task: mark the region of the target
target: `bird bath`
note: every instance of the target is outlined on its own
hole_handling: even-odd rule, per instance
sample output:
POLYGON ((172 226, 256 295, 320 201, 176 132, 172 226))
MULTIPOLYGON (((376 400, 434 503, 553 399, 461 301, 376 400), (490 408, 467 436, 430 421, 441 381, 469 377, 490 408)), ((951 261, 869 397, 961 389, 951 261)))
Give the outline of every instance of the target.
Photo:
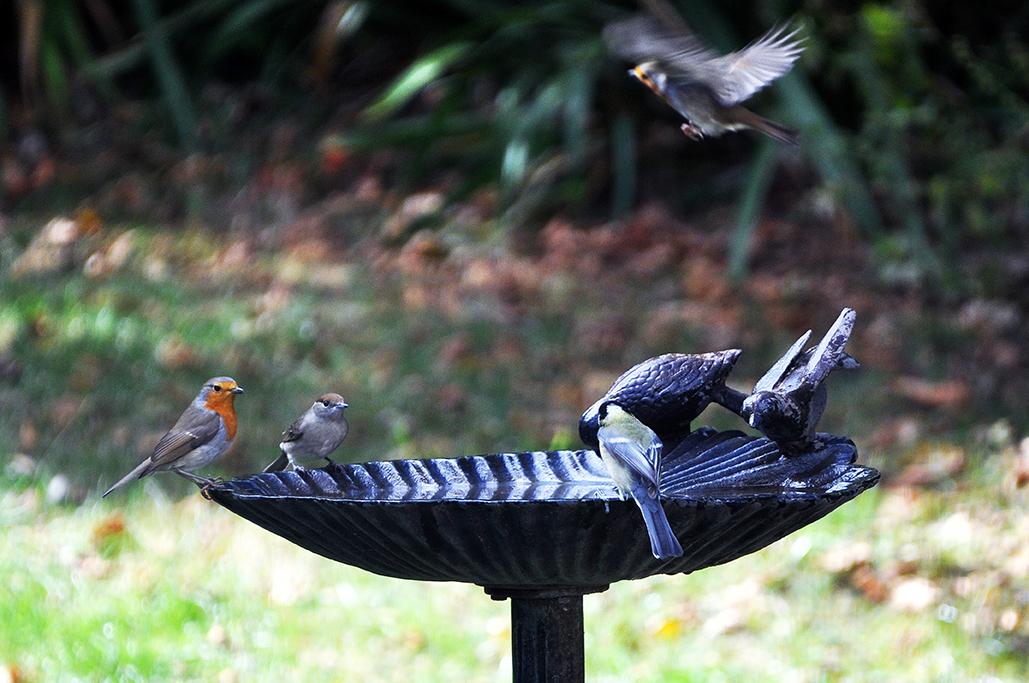
POLYGON ((324 557, 386 576, 421 581, 456 581, 478 584, 495 600, 511 599, 513 680, 517 682, 584 681, 582 595, 605 590, 613 582, 663 574, 683 574, 727 562, 758 550, 820 518, 878 482, 878 471, 854 464, 857 452, 850 440, 821 433, 812 450, 785 458, 769 439, 702 428, 686 437, 663 456, 661 494, 667 516, 684 549, 683 556, 663 561, 653 558, 644 524, 634 502, 620 500, 599 456, 592 450, 508 453, 455 458, 371 462, 289 472, 268 473, 216 484, 205 491, 217 503, 272 532, 324 557))

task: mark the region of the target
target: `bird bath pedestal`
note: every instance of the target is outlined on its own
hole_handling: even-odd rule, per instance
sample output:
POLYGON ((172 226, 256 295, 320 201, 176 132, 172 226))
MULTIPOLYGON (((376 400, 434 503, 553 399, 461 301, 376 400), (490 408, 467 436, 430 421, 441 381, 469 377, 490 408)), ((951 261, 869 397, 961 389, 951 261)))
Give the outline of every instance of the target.
POLYGON ((518 683, 584 681, 584 663, 582 595, 605 590, 613 582, 661 574, 688 573, 732 560, 755 551, 820 518, 878 482, 878 471, 854 464, 857 451, 848 439, 822 434, 811 451, 786 457, 767 439, 703 428, 692 433, 663 456, 661 493, 666 514, 684 549, 683 556, 661 562, 653 557, 640 513, 633 501, 621 501, 598 455, 592 450, 509 453, 458 458, 372 462, 285 473, 269 473, 217 484, 206 491, 213 500, 239 515, 317 554, 382 575, 422 581, 457 581, 479 584, 495 600, 511 599, 513 679, 518 683))

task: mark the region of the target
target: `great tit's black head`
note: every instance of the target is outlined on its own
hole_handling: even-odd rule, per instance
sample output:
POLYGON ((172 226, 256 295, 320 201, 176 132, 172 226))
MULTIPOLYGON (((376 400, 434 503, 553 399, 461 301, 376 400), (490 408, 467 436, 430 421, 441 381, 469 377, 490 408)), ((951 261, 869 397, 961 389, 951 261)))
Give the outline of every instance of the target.
POLYGON ((601 418, 600 411, 603 406, 606 417, 606 406, 603 400, 595 403, 583 413, 580 419, 578 428, 580 438, 584 444, 592 448, 596 448, 599 446, 598 437, 598 432, 601 418))

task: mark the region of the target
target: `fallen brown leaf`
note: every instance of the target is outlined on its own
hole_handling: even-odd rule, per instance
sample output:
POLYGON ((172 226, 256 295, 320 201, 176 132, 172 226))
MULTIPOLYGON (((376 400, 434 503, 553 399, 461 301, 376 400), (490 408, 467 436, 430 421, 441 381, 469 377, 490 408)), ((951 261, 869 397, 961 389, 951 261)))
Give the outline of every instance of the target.
POLYGON ((964 469, 966 462, 964 451, 955 448, 928 453, 929 460, 925 462, 919 462, 913 463, 904 468, 899 475, 892 479, 891 484, 897 486, 921 487, 934 485, 952 478, 964 469))
POLYGON ((956 408, 967 403, 971 395, 969 387, 963 382, 956 380, 945 380, 936 382, 916 377, 907 376, 897 378, 893 383, 893 388, 896 393, 908 399, 929 407, 938 408, 956 408))
POLYGON ((1015 484, 1017 488, 1022 488, 1029 483, 1029 437, 1024 437, 1020 443, 1015 472, 1015 484))
POLYGON ((119 511, 106 517, 95 525, 92 532, 92 540, 95 545, 99 545, 125 533, 126 527, 125 521, 123 516, 119 511))
POLYGON ((868 563, 857 565, 851 573, 850 578, 851 584, 869 600, 875 603, 880 603, 884 602, 889 594, 889 588, 868 563))

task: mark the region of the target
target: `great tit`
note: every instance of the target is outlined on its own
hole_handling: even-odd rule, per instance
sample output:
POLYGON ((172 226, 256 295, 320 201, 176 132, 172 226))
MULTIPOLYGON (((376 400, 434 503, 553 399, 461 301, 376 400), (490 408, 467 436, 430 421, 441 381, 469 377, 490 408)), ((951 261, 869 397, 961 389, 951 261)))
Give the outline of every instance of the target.
POLYGON ((617 487, 623 500, 632 495, 642 514, 649 536, 653 557, 662 560, 683 555, 683 550, 672 529, 660 501, 660 474, 662 443, 656 433, 617 404, 608 401, 601 403, 598 410, 599 420, 598 438, 600 455, 617 487))

